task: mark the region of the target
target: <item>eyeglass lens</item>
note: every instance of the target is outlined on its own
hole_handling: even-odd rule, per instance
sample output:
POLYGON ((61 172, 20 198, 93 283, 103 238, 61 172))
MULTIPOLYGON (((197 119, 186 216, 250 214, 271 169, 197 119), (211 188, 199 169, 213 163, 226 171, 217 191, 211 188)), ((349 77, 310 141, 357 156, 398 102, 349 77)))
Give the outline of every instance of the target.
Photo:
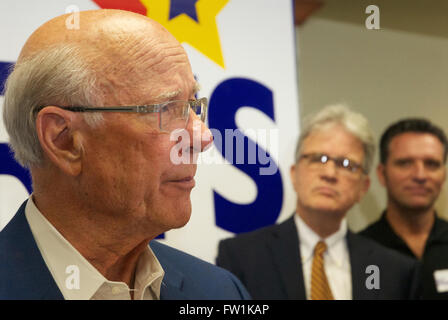
POLYGON ((356 163, 353 161, 347 158, 334 158, 327 156, 329 155, 321 154, 313 154, 313 155, 308 156, 310 163, 315 163, 326 164, 328 161, 332 160, 338 168, 342 168, 347 170, 348 171, 352 172, 356 171, 358 167, 356 163))
POLYGON ((177 129, 184 129, 187 125, 190 115, 190 109, 199 117, 201 121, 205 121, 206 115, 204 111, 205 110, 204 105, 205 102, 201 99, 193 102, 181 101, 175 101, 171 102, 164 106, 164 107, 160 113, 160 129, 171 132, 177 129))

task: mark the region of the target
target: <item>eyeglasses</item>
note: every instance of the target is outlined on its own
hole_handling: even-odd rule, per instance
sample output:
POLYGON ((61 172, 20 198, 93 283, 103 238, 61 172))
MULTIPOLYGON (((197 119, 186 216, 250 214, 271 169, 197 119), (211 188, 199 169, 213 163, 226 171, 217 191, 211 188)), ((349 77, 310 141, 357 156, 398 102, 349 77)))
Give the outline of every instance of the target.
POLYGON ((314 166, 321 166, 329 162, 330 160, 333 161, 338 169, 342 169, 342 172, 346 172, 351 174, 356 173, 360 171, 366 173, 365 169, 358 163, 348 158, 340 157, 334 158, 322 153, 312 153, 308 154, 302 154, 299 159, 306 159, 309 165, 314 166))
MULTIPOLYGON (((199 99, 186 101, 182 100, 169 101, 158 104, 137 106, 96 107, 72 106, 57 106, 55 107, 74 112, 124 112, 144 114, 156 113, 158 118, 152 119, 156 122, 153 124, 163 132, 171 132, 177 129, 185 129, 189 120, 191 109, 197 115, 202 122, 205 122, 208 107, 207 98, 204 97, 199 99)), ((42 106, 35 109, 36 113, 47 106, 42 106)))

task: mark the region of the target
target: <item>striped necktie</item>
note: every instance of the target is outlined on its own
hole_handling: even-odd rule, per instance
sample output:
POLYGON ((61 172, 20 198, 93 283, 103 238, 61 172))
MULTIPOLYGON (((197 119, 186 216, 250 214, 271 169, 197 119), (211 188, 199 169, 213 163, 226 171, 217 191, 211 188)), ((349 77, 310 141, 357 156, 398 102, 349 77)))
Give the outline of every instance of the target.
POLYGON ((311 282, 311 300, 334 300, 327 278, 325 273, 324 264, 324 260, 323 255, 327 248, 325 242, 319 241, 316 245, 314 251, 314 255, 312 267, 311 282))

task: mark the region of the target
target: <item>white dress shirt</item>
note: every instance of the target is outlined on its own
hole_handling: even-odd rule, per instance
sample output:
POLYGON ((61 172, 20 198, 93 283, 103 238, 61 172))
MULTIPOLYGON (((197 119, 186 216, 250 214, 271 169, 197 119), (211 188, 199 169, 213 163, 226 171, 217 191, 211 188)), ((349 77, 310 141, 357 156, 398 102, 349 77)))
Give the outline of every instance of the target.
MULTIPOLYGON (((59 289, 66 300, 131 300, 131 290, 126 283, 108 280, 79 253, 54 227, 41 213, 30 196, 25 209, 25 214, 35 240, 42 256, 59 289)), ((160 288, 164 272, 159 262, 149 246, 141 255, 137 263, 134 286, 134 300, 153 300, 160 299, 160 288)))
POLYGON ((310 299, 311 287, 311 274, 314 249, 318 241, 322 240, 327 244, 327 249, 324 255, 324 266, 327 277, 333 296, 335 300, 352 300, 352 294, 351 269, 350 264, 349 253, 346 239, 347 227, 347 223, 345 219, 342 220, 339 230, 335 233, 325 239, 321 239, 300 217, 296 212, 294 220, 298 231, 302 266, 304 278, 307 299, 310 299))

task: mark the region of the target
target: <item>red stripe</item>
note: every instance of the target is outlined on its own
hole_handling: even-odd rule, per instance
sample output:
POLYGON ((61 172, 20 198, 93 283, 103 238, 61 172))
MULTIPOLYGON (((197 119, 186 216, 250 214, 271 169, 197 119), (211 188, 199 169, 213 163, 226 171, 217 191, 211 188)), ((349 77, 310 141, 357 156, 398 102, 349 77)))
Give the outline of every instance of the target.
POLYGON ((100 8, 107 9, 119 9, 133 12, 141 14, 146 16, 147 14, 147 10, 139 0, 93 0, 100 8))

